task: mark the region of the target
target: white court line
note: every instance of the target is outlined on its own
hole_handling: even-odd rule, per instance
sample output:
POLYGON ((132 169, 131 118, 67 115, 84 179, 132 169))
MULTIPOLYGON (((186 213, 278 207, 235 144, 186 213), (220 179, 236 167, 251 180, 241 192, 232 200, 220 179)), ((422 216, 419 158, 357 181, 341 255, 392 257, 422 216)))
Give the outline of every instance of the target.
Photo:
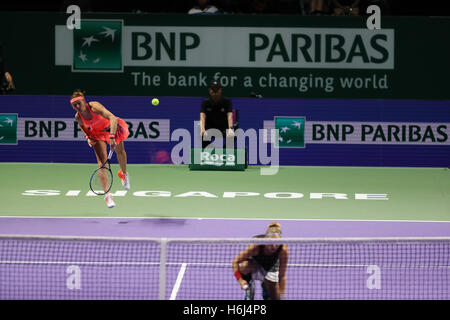
POLYGON ((174 286, 170 297, 170 300, 176 300, 176 297, 178 292, 187 267, 187 263, 183 263, 181 266, 180 270, 179 272, 174 286))
MULTIPOLYGON (((69 217, 65 216, 61 217, 57 216, 0 216, 0 219, 4 218, 25 219, 125 219, 123 220, 132 219, 140 220, 145 219, 164 219, 171 220, 169 219, 192 220, 222 220, 255 221, 273 221, 275 218, 231 218, 223 217, 225 218, 211 217, 146 217, 142 216, 142 217, 99 216, 71 216, 69 217)), ((364 219, 305 219, 283 218, 278 218, 275 220, 284 221, 308 221, 345 222, 401 222, 418 223, 416 222, 425 223, 450 223, 450 220, 446 221, 430 220, 386 220, 364 219)))

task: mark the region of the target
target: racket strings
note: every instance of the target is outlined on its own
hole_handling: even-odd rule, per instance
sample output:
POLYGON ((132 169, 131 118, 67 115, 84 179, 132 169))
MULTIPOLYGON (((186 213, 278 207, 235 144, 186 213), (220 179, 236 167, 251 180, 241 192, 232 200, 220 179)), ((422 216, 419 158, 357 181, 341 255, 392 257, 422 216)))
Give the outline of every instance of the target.
POLYGON ((97 169, 95 173, 93 175, 91 181, 91 188, 94 193, 99 194, 103 194, 107 193, 110 189, 113 181, 113 176, 111 171, 110 168, 106 167, 102 167, 98 169, 97 169))
POLYGON ((113 182, 113 173, 112 175, 110 160, 113 154, 114 150, 112 148, 109 152, 107 160, 92 174, 90 181, 90 187, 91 191, 98 195, 103 195, 109 192, 112 186, 113 182))

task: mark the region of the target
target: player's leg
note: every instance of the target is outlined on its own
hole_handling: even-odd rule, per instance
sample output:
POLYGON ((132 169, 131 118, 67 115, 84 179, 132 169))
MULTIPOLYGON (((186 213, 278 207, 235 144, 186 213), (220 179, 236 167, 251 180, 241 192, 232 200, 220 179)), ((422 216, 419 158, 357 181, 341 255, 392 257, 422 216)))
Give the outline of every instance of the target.
POLYGON ((127 155, 125 150, 123 141, 120 142, 120 143, 116 145, 115 151, 117 155, 117 157, 121 170, 124 174, 127 173, 127 155))
MULTIPOLYGON (((94 149, 98 164, 100 167, 107 159, 107 143, 104 141, 99 140, 93 147, 94 149)), ((106 170, 99 170, 99 179, 103 187, 103 189, 106 193, 108 186, 108 176, 106 172, 106 170)), ((113 199, 110 193, 109 192, 105 194, 105 200, 108 207, 108 208, 112 208, 116 206, 113 199)))
MULTIPOLYGON (((279 287, 279 283, 277 282, 272 281, 265 278, 264 281, 264 290, 267 290, 267 292, 271 300, 280 300, 280 294, 279 287)), ((264 291, 263 294, 264 296, 264 291)))
POLYGON ((119 170, 118 175, 121 180, 123 187, 128 190, 130 189, 129 175, 127 171, 127 155, 125 150, 123 141, 127 139, 129 135, 129 131, 127 123, 123 119, 118 118, 118 125, 116 135, 116 142, 117 144, 115 150, 117 157, 121 170, 119 170))
POLYGON ((118 162, 121 169, 118 173, 118 175, 121 180, 123 187, 128 190, 130 189, 130 185, 129 176, 127 170, 127 155, 124 147, 124 143, 125 142, 121 141, 116 146, 115 151, 117 155, 118 162))
MULTIPOLYGON (((107 146, 106 142, 100 140, 92 146, 94 150, 97 160, 99 168, 107 159, 107 146)), ((98 173, 100 182, 102 185, 104 191, 108 190, 108 177, 106 171, 107 170, 99 170, 98 173)))
POLYGON ((264 281, 263 280, 261 284, 262 290, 262 294, 263 300, 270 300, 270 294, 266 286, 264 281))
POLYGON ((280 300, 279 279, 279 272, 278 267, 274 266, 271 270, 267 271, 264 277, 263 286, 262 285, 263 291, 263 297, 266 301, 267 299, 274 300, 280 300))

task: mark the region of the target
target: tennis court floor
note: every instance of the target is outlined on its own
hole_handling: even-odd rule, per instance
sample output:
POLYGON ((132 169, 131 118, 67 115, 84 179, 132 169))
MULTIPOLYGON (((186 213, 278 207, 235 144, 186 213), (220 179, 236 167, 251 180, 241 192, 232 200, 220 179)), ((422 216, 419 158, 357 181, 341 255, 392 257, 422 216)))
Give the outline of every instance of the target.
MULTIPOLYGON (((280 167, 278 174, 269 176, 260 175, 259 167, 249 167, 247 171, 190 171, 184 165, 129 165, 132 187, 130 191, 123 190, 117 177, 111 190, 117 206, 109 211, 103 200, 89 191, 89 175, 95 168, 95 164, 63 164, 1 163, 0 174, 5 182, 0 188, 1 195, 4 200, 0 212, 0 216, 65 217, 136 217, 159 218, 192 218, 287 219, 382 220, 421 221, 450 221, 450 170, 442 168, 378 168, 356 167, 280 167)), ((114 172, 118 171, 118 165, 113 165, 114 172)))
MULTIPOLYGON (((129 165, 132 187, 130 191, 122 190, 119 179, 115 181, 112 190, 117 207, 109 210, 100 196, 93 195, 89 190, 89 175, 96 165, 75 164, 1 163, 0 174, 7 182, 0 187, 3 201, 0 210, 0 235, 26 235, 170 238, 248 238, 264 232, 270 220, 281 222, 284 238, 401 237, 450 237, 450 170, 441 168, 282 167, 275 176, 261 176, 258 167, 250 167, 246 172, 189 171, 187 166, 165 165, 129 165)), ((61 290, 58 296, 64 299, 82 298, 96 299, 109 298, 116 299, 115 292, 134 291, 128 296, 134 299, 157 299, 157 289, 151 292, 142 289, 142 279, 147 279, 157 288, 159 261, 156 255, 142 265, 127 261, 111 265, 84 260, 84 273, 92 276, 84 279, 82 291, 61 290), (115 281, 107 281, 109 271, 116 274, 115 281), (134 275, 132 279, 120 278, 123 274, 134 275)), ((295 279, 310 279, 307 288, 320 287, 325 283, 353 289, 333 292, 320 291, 304 293, 300 291, 289 299, 350 299, 355 298, 396 299, 407 281, 395 267, 384 271, 385 288, 391 286, 387 295, 373 291, 369 293, 360 287, 367 277, 367 264, 343 265, 319 269, 320 278, 307 273, 318 272, 315 268, 306 268, 301 258, 293 256, 289 263, 295 279)), ((195 275, 201 273, 206 282, 226 278, 220 285, 227 288, 219 297, 207 292, 199 299, 242 299, 243 293, 232 280, 231 261, 234 255, 217 252, 212 263, 191 260, 191 256, 178 256, 168 261, 166 299, 191 299, 197 287, 195 275)), ((25 257, 17 258, 14 275, 8 278, 9 288, 28 282, 20 274, 27 274, 31 279, 38 274, 57 274, 61 277, 49 277, 49 289, 65 283, 69 266, 76 262, 49 256, 50 264, 39 265, 39 261, 25 257)), ((427 281, 428 295, 422 297, 434 299, 436 292, 448 300, 449 266, 433 270, 432 281, 427 281)), ((28 296, 18 298, 54 298, 55 290, 44 290, 39 293, 27 290, 28 296)), ((418 268, 409 274, 410 279, 430 278, 425 269, 418 268)), ((1 268, 11 268, 11 263, 2 263, 1 268)), ((302 286, 292 281, 292 286, 302 286)), ((119 166, 113 165, 115 173, 119 166)), ((419 298, 412 294, 409 298, 419 298)))

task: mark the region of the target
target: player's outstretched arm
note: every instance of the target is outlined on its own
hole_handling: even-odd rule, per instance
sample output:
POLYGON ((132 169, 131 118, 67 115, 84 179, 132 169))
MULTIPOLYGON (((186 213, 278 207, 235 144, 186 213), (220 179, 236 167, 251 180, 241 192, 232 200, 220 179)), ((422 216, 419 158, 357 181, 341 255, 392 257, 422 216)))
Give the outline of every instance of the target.
POLYGON ((242 251, 233 259, 232 264, 233 272, 242 289, 245 290, 248 286, 247 281, 242 278, 242 274, 246 274, 251 272, 250 267, 248 264, 248 260, 253 256, 257 255, 258 251, 258 245, 249 245, 246 249, 242 251), (240 263, 244 264, 242 268, 240 268, 240 263))

